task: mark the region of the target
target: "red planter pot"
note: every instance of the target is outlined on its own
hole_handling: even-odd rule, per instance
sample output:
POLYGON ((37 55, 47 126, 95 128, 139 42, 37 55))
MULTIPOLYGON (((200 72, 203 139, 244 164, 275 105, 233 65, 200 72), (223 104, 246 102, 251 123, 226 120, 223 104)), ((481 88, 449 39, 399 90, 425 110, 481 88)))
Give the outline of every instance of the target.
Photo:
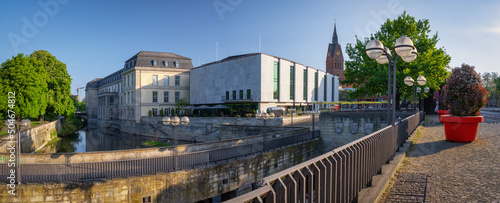
POLYGON ((447 110, 437 110, 437 112, 439 115, 439 120, 442 124, 443 122, 441 119, 443 114, 444 115, 450 115, 449 111, 447 110))
POLYGON ((445 133, 447 141, 460 142, 471 142, 475 140, 477 134, 479 123, 484 121, 483 116, 459 116, 443 115, 441 119, 444 124, 445 133))

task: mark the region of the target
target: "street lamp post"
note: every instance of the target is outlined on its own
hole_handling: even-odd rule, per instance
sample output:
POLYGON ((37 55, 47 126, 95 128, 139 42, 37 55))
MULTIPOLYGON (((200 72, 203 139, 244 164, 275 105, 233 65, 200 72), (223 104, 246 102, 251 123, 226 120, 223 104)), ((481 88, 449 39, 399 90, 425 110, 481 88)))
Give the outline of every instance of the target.
POLYGON ((24 126, 25 129, 31 127, 31 121, 28 119, 24 119, 22 120, 21 120, 18 126, 18 134, 17 141, 16 146, 17 144, 16 155, 16 176, 18 185, 22 184, 21 183, 21 169, 20 165, 21 153, 21 131, 24 126))
POLYGON ((174 170, 177 170, 178 168, 177 151, 178 139, 177 130, 177 126, 180 124, 184 125, 188 125, 189 123, 190 122, 188 117, 186 116, 182 117, 182 119, 181 119, 177 116, 173 116, 175 117, 171 118, 167 116, 162 119, 162 121, 164 125, 169 125, 170 123, 173 127, 174 125, 174 151, 173 149, 174 157, 174 170))
MULTIPOLYGON (((396 42, 394 47, 396 54, 392 57, 390 49, 384 46, 381 41, 375 39, 370 41, 366 46, 366 53, 370 58, 375 59, 378 63, 382 64, 389 63, 388 72, 388 107, 392 107, 392 119, 388 119, 390 125, 394 125, 395 121, 395 113, 396 91, 396 63, 399 56, 406 62, 411 62, 416 59, 418 54, 417 50, 413 45, 413 43, 411 39, 407 37, 400 37, 396 42), (391 82, 391 63, 392 65, 392 85, 391 82), (392 97, 392 102, 389 102, 391 95, 392 97), (392 95, 391 94, 391 85, 392 87, 392 95)), ((388 118, 389 116, 390 112, 388 112, 388 118)), ((387 109, 390 111, 390 108, 387 109)))
MULTIPOLYGON (((420 87, 417 87, 417 85, 413 79, 409 76, 407 76, 404 80, 405 84, 408 86, 414 86, 413 103, 413 109, 415 114, 416 112, 416 103, 417 93, 420 93, 421 91, 420 87)), ((426 84, 426 78, 423 76, 419 76, 417 79, 417 83, 422 86, 426 84)))
POLYGON ((271 112, 272 113, 266 114, 268 113, 258 113, 254 116, 258 119, 260 119, 260 118, 264 120, 264 126, 266 126, 266 123, 267 119, 271 119, 275 118, 275 114, 271 112))
MULTIPOLYGON (((389 98, 392 96, 392 119, 388 119, 388 126, 390 123, 393 127, 393 136, 391 136, 392 142, 394 147, 394 150, 398 149, 396 142, 396 130, 395 126, 396 116, 396 76, 396 66, 397 60, 400 55, 404 62, 411 62, 416 59, 418 54, 417 50, 413 44, 412 40, 408 37, 403 36, 397 40, 394 47, 395 51, 395 56, 392 56, 390 49, 384 46, 381 41, 375 39, 370 41, 366 46, 365 52, 370 58, 375 59, 378 63, 382 64, 389 63, 388 70, 388 106, 390 106, 389 98), (392 65, 392 72, 393 76, 391 85, 391 80, 390 75, 391 63, 392 65), (392 95, 390 93, 390 89, 392 85, 392 95)), ((388 118, 389 116, 390 112, 388 112, 388 118)))

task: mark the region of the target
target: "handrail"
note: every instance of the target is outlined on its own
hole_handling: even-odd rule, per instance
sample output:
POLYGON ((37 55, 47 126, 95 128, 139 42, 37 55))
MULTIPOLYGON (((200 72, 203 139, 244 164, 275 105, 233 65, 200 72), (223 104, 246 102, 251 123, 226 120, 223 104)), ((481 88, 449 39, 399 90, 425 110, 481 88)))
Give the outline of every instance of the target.
POLYGON ((403 144, 410 134, 424 118, 424 112, 419 112, 397 123, 393 126, 388 126, 375 132, 307 161, 264 178, 262 187, 238 197, 231 199, 225 202, 300 202, 322 202, 350 202, 356 199, 359 192, 366 185, 370 183, 373 176, 381 171, 382 165, 389 161, 399 146, 403 144))

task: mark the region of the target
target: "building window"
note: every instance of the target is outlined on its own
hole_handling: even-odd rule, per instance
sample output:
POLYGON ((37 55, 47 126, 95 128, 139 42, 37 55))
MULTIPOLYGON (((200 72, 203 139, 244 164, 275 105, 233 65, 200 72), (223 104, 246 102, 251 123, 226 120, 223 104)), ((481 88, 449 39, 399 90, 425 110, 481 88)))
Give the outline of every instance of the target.
POLYGON ((324 78, 324 96, 323 101, 326 101, 327 99, 327 75, 325 75, 324 78))
POLYGON ((243 94, 243 90, 241 90, 239 91, 240 95, 239 96, 240 100, 243 100, 244 96, 243 94))
POLYGON ((247 89, 247 99, 251 99, 251 90, 249 89, 247 89))
POLYGON ((157 75, 153 75, 153 85, 158 85, 158 76, 157 75))
POLYGON ((175 102, 177 103, 179 101, 180 97, 180 92, 175 92, 175 102))
POLYGON ((279 62, 274 62, 274 66, 273 81, 274 86, 273 89, 273 97, 274 99, 278 99, 279 97, 279 62))
POLYGON ((335 79, 336 78, 332 77, 332 81, 331 82, 332 86, 331 95, 331 101, 333 102, 334 101, 334 97, 335 93, 334 94, 335 90, 335 82, 334 84, 335 79))
POLYGON ((157 60, 152 60, 152 64, 153 66, 157 66, 157 60))
POLYGON ((157 108, 153 108, 152 111, 153 116, 157 116, 158 114, 158 109, 157 108))
POLYGON ((314 100, 317 101, 318 101, 318 74, 319 73, 315 72, 315 80, 314 78, 315 83, 313 84, 315 84, 314 91, 314 100))
POLYGON ((229 91, 226 91, 226 101, 229 100, 229 91))
POLYGON ((164 79, 164 86, 169 86, 169 76, 165 76, 164 79))
POLYGON ((180 86, 180 76, 175 76, 175 86, 180 86))
POLYGON ((231 99, 236 100, 236 91, 233 91, 233 95, 232 96, 233 98, 231 99))
POLYGON ((168 103, 169 101, 169 92, 166 92, 165 90, 164 95, 164 103, 168 103))
POLYGON ((293 65, 294 66, 290 66, 290 99, 294 100, 295 86, 295 66, 293 65))
POLYGON ((175 61, 174 63, 174 67, 178 68, 180 65, 178 61, 175 61))
POLYGON ((110 99, 109 105, 114 105, 114 96, 112 96, 108 99, 110 99))
POLYGON ((308 83, 307 77, 308 79, 307 73, 307 69, 303 70, 303 99, 306 100, 307 100, 307 96, 308 90, 307 91, 308 83))
POLYGON ((153 95, 152 99, 154 103, 158 102, 158 92, 157 91, 153 91, 152 97, 153 95))
POLYGON ((168 67, 168 61, 163 61, 164 67, 168 67))

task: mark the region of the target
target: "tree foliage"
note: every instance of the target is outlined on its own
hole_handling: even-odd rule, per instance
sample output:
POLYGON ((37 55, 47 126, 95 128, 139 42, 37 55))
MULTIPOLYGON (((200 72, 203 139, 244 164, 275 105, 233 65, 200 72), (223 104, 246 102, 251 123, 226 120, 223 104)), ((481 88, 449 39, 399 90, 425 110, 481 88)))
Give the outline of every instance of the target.
MULTIPOLYGON (((437 33, 431 36, 431 31, 428 19, 418 20, 404 12, 401 16, 393 20, 388 19, 376 33, 372 34, 370 39, 366 38, 361 40, 356 37, 356 43, 352 44, 347 44, 346 51, 351 60, 345 62, 345 79, 341 84, 352 85, 357 90, 350 93, 350 96, 354 98, 363 98, 378 95, 385 95, 387 92, 388 68, 388 64, 379 64, 373 59, 369 58, 365 52, 366 44, 373 39, 379 39, 389 50, 394 50, 394 45, 397 39, 403 36, 411 38, 420 55, 411 63, 404 62, 399 56, 397 60, 397 80, 396 84, 397 90, 397 99, 396 104, 399 104, 399 97, 402 96, 406 98, 411 97, 414 88, 406 86, 403 81, 406 76, 411 76, 414 80, 421 75, 427 78, 427 84, 425 85, 431 89, 438 89, 448 74, 448 67, 451 57, 445 53, 445 49, 435 47, 439 39, 437 33)), ((394 60, 396 53, 391 51, 394 60)), ((432 90, 428 94, 432 94, 432 90)))
POLYGON ((497 97, 498 93, 499 87, 498 87, 500 83, 500 79, 497 72, 486 72, 482 74, 482 81, 483 87, 485 87, 487 91, 488 95, 488 100, 492 101, 496 98, 493 98, 493 96, 497 97))
POLYGON ((73 101, 70 97, 71 93, 71 78, 66 69, 66 64, 60 61, 54 56, 47 51, 43 50, 39 50, 34 52, 29 57, 34 58, 42 62, 48 74, 47 82, 48 90, 46 94, 48 99, 47 112, 52 112, 56 114, 65 115, 73 114, 75 110, 73 101))
POLYGON ((184 107, 188 106, 189 105, 189 101, 185 98, 180 98, 176 103, 175 105, 176 109, 176 110, 180 110, 184 107))
MULTIPOLYGON (((46 113, 46 109, 48 102, 47 94, 48 89, 47 82, 48 74, 42 62, 33 58, 21 54, 18 55, 1 64, 0 75, 1 80, 0 85, 1 96, 0 97, 2 101, 7 101, 8 92, 15 92, 15 105, 13 109, 17 118, 26 118, 28 117, 35 118, 46 113)), ((7 105, 0 106, 0 111, 7 112, 7 105)))

